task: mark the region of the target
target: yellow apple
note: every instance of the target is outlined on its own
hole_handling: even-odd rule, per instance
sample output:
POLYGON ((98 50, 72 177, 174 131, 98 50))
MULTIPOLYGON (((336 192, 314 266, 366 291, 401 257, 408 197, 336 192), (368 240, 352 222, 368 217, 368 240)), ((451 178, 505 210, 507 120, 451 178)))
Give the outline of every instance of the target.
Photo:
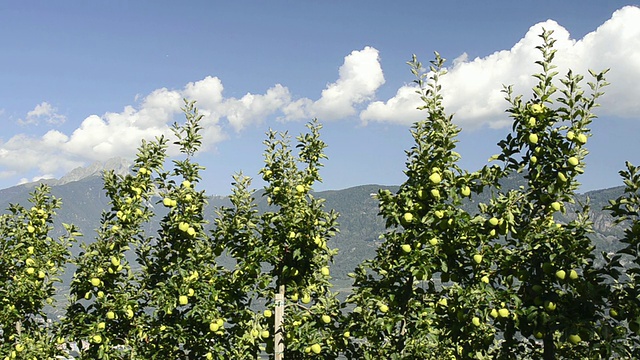
POLYGON ((403 220, 407 223, 411 223, 413 219, 413 214, 412 214, 408 212, 403 215, 403 220))
POLYGON ((101 284, 101 280, 98 278, 95 277, 90 279, 90 282, 92 285, 97 287, 98 286, 101 284))
POLYGON ((406 253, 410 253, 411 251, 412 250, 410 245, 408 244, 403 244, 404 245, 401 245, 402 250, 406 253))
POLYGON ((265 309, 263 313, 264 317, 269 318, 272 316, 272 311, 269 309, 265 309))
POLYGON ((209 326, 209 328, 211 332, 215 332, 219 330, 219 325, 215 322, 211 322, 209 326))
POLYGON ((387 305, 385 304, 380 304, 378 307, 378 308, 380 311, 380 312, 384 313, 388 312, 389 309, 387 305))
POLYGON ((552 202, 551 204, 551 208, 555 211, 560 211, 561 207, 561 203, 556 201, 557 202, 552 202))
POLYGON ((577 166, 579 163, 579 162, 578 158, 574 157, 571 157, 567 159, 567 163, 573 167, 577 166))
POLYGON ((191 185, 190 181, 186 180, 184 180, 181 185, 182 185, 182 187, 186 188, 190 188, 191 186, 191 185))
POLYGON ((505 308, 502 308, 498 310, 498 315, 503 318, 505 318, 509 316, 509 310, 505 308))
POLYGON ((528 138, 529 143, 533 144, 537 144, 539 139, 538 140, 538 135, 534 133, 533 133, 529 135, 528 138))
POLYGON ((434 237, 430 239, 429 242, 432 246, 434 246, 438 244, 438 239, 435 237, 434 237))
POLYGON ((97 328, 100 330, 101 330, 105 329, 106 325, 104 322, 101 322, 97 324, 97 328))
POLYGON ((488 220, 488 221, 490 225, 495 227, 496 226, 499 224, 499 219, 495 218, 497 217, 493 217, 488 220))
POLYGON ((260 332, 260 337, 264 339, 269 337, 270 335, 269 331, 268 330, 264 330, 260 332))
POLYGON ((490 283, 489 282, 489 277, 485 275, 481 277, 481 282, 485 283, 486 284, 490 283))
POLYGON ((308 304, 311 300, 311 298, 309 294, 304 294, 302 298, 301 297, 301 302, 304 304, 308 304))
POLYGON ((91 340, 93 340, 91 341, 97 344, 100 344, 102 342, 102 338, 100 334, 95 334, 97 335, 92 336, 91 340))
POLYGON ((318 354, 322 351, 321 346, 317 343, 316 343, 312 345, 311 346, 310 348, 313 353, 318 354))
POLYGON ((530 156, 530 160, 532 164, 536 164, 537 162, 537 157, 535 155, 531 155, 533 156, 530 156))
POLYGON ((107 319, 112 320, 115 318, 115 313, 112 311, 108 311, 106 315, 107 319))
POLYGON ((305 191, 305 187, 302 185, 297 185, 295 188, 297 193, 299 194, 303 194, 305 191))
POLYGON ((483 255, 479 254, 475 254, 473 257, 473 259, 476 264, 480 264, 481 263, 483 259, 483 255))
POLYGON ((555 274, 558 279, 563 280, 564 280, 566 276, 566 272, 563 270, 557 270, 555 274))
POLYGON ((570 342, 575 345, 576 344, 580 343, 582 340, 580 336, 576 334, 572 334, 568 336, 569 343, 570 342))
POLYGON ((545 301, 545 309, 548 311, 554 311, 556 308, 557 307, 555 303, 551 301, 545 301))
POLYGON ((184 305, 188 304, 188 297, 185 295, 180 295, 179 298, 179 303, 180 305, 184 305))
POLYGON ((531 105, 531 109, 532 113, 536 114, 540 114, 544 111, 545 107, 543 104, 539 104, 538 103, 531 105))
POLYGON ((472 320, 472 324, 476 326, 480 326, 481 323, 479 318, 477 317, 473 317, 472 320))
POLYGON ((466 197, 470 196, 471 192, 471 188, 470 190, 469 186, 463 186, 461 189, 461 195, 466 197))
POLYGON ((322 315, 321 319, 323 323, 328 324, 331 322, 331 317, 328 315, 322 315))
POLYGON ((494 318, 497 318, 499 315, 498 311, 496 309, 492 309, 490 312, 490 316, 494 318))
POLYGON ((321 268, 321 274, 324 276, 329 276, 330 274, 330 270, 327 266, 321 268))
POLYGON ((163 200, 163 205, 167 207, 172 207, 172 199, 171 199, 167 197, 166 196, 163 200))
POLYGON ((576 139, 578 143, 580 143, 582 145, 586 144, 587 140, 587 136, 586 135, 581 133, 582 134, 578 134, 576 139))

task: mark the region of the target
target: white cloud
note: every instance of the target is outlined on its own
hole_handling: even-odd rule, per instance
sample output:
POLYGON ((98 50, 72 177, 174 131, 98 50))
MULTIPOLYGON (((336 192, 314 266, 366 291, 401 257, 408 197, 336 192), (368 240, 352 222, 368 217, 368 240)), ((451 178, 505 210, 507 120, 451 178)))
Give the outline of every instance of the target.
POLYGON ((57 109, 47 102, 43 102, 35 106, 34 110, 29 111, 25 119, 19 119, 18 123, 22 125, 37 125, 44 121, 47 124, 54 125, 63 123, 66 121, 66 117, 57 113, 57 109))
POLYGON ((371 47, 366 47, 362 50, 353 52, 345 58, 343 65, 339 68, 339 79, 334 83, 329 84, 322 92, 321 98, 315 102, 309 99, 303 98, 286 105, 282 110, 285 115, 282 119, 289 120, 309 119, 316 116, 322 120, 333 120, 345 118, 356 114, 355 105, 364 103, 372 99, 376 91, 385 81, 382 69, 379 60, 378 50, 371 47))
MULTIPOLYGON (((551 20, 532 26, 523 38, 509 50, 498 51, 488 56, 468 61, 466 53, 455 59, 447 74, 441 78, 443 101, 448 112, 455 113, 454 121, 467 128, 486 126, 493 127, 507 126, 510 122, 503 111, 507 106, 502 89, 502 84, 513 85, 515 92, 528 97, 536 80, 530 75, 541 70, 534 62, 540 59, 540 52, 534 47, 541 43, 540 35, 543 28, 554 31, 555 47, 557 51, 555 62, 562 77, 570 67, 576 73, 585 74, 585 80, 591 81, 587 69, 601 70, 611 68, 606 79, 612 84, 605 89, 606 94, 600 101, 603 106, 599 113, 623 117, 636 117, 640 110, 640 102, 636 101, 640 93, 640 8, 629 6, 615 12, 612 18, 580 40, 571 39, 569 32, 557 23, 551 20)), ((362 122, 375 121, 409 124, 425 115, 414 109, 421 105, 413 85, 407 85, 398 90, 394 97, 384 102, 379 101, 371 103, 360 115, 362 122)), ((582 85, 588 90, 586 81, 582 85)))

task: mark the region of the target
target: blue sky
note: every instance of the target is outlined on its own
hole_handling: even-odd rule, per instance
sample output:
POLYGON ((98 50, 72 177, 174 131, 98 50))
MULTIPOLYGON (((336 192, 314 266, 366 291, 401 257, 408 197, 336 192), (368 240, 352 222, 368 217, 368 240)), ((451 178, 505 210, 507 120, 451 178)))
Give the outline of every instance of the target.
POLYGON ((195 98, 205 116, 205 150, 197 158, 206 168, 203 184, 210 194, 228 194, 233 173, 241 171, 254 178, 262 165, 263 137, 268 128, 298 134, 309 119, 316 117, 325 125, 322 134, 329 158, 321 174, 325 181, 315 189, 339 189, 361 184, 400 184, 404 179, 405 150, 412 145, 409 125, 420 117, 407 62, 414 53, 426 64, 436 50, 446 58, 450 73, 443 78, 445 104, 462 130, 459 146, 463 167, 476 171, 497 149, 496 143, 509 132, 510 126, 500 91, 502 84, 512 84, 528 97, 538 53, 534 49, 541 28, 555 29, 558 40, 558 64, 562 71, 611 68, 607 90, 590 138, 586 173, 580 179, 583 191, 621 185, 617 174, 626 159, 640 165, 640 9, 625 1, 462 1, 434 2, 357 0, 343 1, 112 1, 108 2, 46 1, 0 2, 0 188, 48 177, 58 178, 74 168, 117 156, 132 158, 140 141, 166 132, 173 121, 182 119, 179 109, 183 97, 195 98))

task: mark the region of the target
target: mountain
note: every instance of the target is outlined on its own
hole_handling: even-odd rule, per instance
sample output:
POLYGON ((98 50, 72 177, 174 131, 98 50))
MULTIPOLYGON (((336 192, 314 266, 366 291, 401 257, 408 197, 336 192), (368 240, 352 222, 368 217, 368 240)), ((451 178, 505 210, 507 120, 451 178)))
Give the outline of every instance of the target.
MULTIPOLYGON (((373 258, 380 242, 379 235, 384 232, 384 222, 378 215, 378 202, 371 196, 383 188, 395 192, 398 186, 370 185, 363 185, 346 189, 317 192, 314 196, 325 199, 325 209, 335 209, 340 215, 338 222, 340 231, 335 237, 331 246, 338 248, 339 252, 332 267, 335 289, 345 291, 351 286, 351 280, 347 276, 362 260, 373 258)), ((62 199, 62 208, 58 210, 55 220, 56 224, 67 223, 74 223, 84 235, 79 241, 90 242, 94 240, 96 235, 95 229, 99 226, 102 211, 108 208, 108 200, 104 193, 101 172, 106 168, 111 168, 122 173, 129 170, 129 166, 123 161, 115 161, 107 163, 98 163, 84 169, 77 169, 61 179, 51 182, 53 195, 62 199)), ((615 199, 623 193, 623 186, 580 194, 576 199, 578 204, 590 201, 590 214, 594 224, 593 238, 598 251, 611 251, 619 247, 618 240, 623 233, 622 227, 615 225, 612 217, 602 209, 610 199, 615 199)), ((0 208, 4 212, 10 203, 18 203, 28 206, 27 199, 35 184, 26 184, 0 190, 0 208)), ((215 216, 215 209, 230 205, 228 198, 219 196, 209 198, 209 204, 204 213, 211 221, 215 216)), ((464 206, 470 211, 477 209, 478 202, 488 202, 490 194, 479 194, 464 206)), ((515 188, 522 184, 522 177, 515 176, 504 180, 502 188, 515 188)), ((264 211, 268 206, 261 190, 253 194, 259 211, 264 211)), ((576 206, 567 204, 567 213, 559 219, 565 221, 575 216, 576 206)), ((144 231, 153 235, 157 230, 157 221, 153 221, 144 231)), ((79 246, 74 246, 73 253, 79 253, 79 246)), ((62 229, 59 225, 54 232, 61 233, 62 229)), ((63 277, 69 279, 70 273, 63 277)), ((158 207, 159 212, 164 208, 158 207)))

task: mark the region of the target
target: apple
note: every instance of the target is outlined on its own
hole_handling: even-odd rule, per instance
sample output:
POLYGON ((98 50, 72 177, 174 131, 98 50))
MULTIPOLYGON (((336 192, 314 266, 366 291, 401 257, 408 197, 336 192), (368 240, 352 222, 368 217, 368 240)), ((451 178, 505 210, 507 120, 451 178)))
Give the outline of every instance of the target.
POLYGON ((570 342, 575 345, 581 342, 582 340, 580 336, 576 334, 572 334, 568 336, 569 343, 570 342))
POLYGON ((471 192, 471 191, 470 187, 465 185, 461 189, 461 195, 465 197, 466 197, 470 196, 471 192))
POLYGON ((102 342, 102 338, 100 334, 95 334, 97 335, 92 336, 91 340, 93 340, 91 341, 97 344, 100 344, 102 342))
POLYGON ((165 197, 163 200, 163 205, 166 207, 172 207, 172 199, 168 198, 169 197, 165 197))
POLYGON ((179 304, 182 305, 187 305, 188 303, 188 297, 185 295, 180 295, 179 298, 179 304))
POLYGON ((215 322, 211 322, 209 326, 209 328, 211 332, 215 332, 219 330, 219 325, 215 322))
POLYGON ((19 343, 15 345, 15 348, 16 352, 22 352, 25 348, 25 346, 23 344, 19 343))
POLYGON ((406 253, 410 253, 411 251, 412 250, 410 245, 408 244, 403 244, 404 245, 401 245, 402 250, 406 253))
POLYGON ((540 114, 544 111, 545 107, 543 104, 539 104, 538 103, 531 105, 531 109, 532 113, 536 114, 540 114))
POLYGON ((213 354, 210 352, 208 352, 205 356, 206 360, 212 360, 213 358, 213 354))
POLYGON ((436 184, 440 183, 442 179, 440 174, 436 172, 434 172, 429 176, 429 180, 434 184, 436 184))
POLYGON ((444 212, 441 210, 436 210, 435 212, 434 210, 434 214, 438 219, 442 219, 444 216, 444 212))
POLYGON ((33 246, 29 246, 27 249, 28 254, 33 254, 34 252, 34 248, 33 246))
POLYGON ((557 306, 556 305, 554 302, 550 301, 545 301, 545 309, 550 312, 555 310, 557 306))
POLYGON ((480 264, 481 263, 483 259, 483 255, 479 254, 475 254, 473 257, 473 259, 476 264, 480 264))
POLYGON ((27 274, 32 275, 35 273, 35 269, 31 267, 28 267, 26 270, 27 274))
POLYGON ((297 185, 295 188, 297 193, 299 194, 303 194, 305 191, 305 187, 302 185, 297 185))
POLYGON ((411 223, 413 219, 413 214, 412 214, 408 212, 403 215, 403 220, 407 223, 411 223))
POLYGON ((187 232, 189 228, 190 227, 188 223, 184 222, 180 222, 178 226, 179 230, 184 231, 182 232, 187 232))
POLYGON ((543 287, 541 285, 537 284, 532 286, 532 290, 537 293, 540 293, 543 289, 543 287))
POLYGON ((27 230, 30 234, 31 233, 35 232, 35 227, 31 226, 33 225, 29 225, 27 226, 27 230))
POLYGON ((587 140, 587 136, 586 135, 581 133, 582 134, 578 134, 576 139, 578 143, 580 143, 582 145, 586 144, 587 140))
POLYGON ((497 318, 499 315, 498 311, 496 309, 492 309, 490 312, 490 316, 494 318, 497 318))
POLYGON ((263 313, 264 317, 269 318, 272 316, 272 311, 269 309, 265 309, 263 313))
POLYGON ((480 326, 481 323, 479 318, 477 317, 473 317, 472 320, 472 324, 475 326, 480 326))
POLYGON ((578 158, 574 157, 571 157, 567 159, 567 163, 573 167, 577 166, 579 163, 579 162, 578 158))
POLYGON ((440 198, 440 193, 438 189, 431 189, 430 192, 433 198, 438 199, 440 198))
POLYGON ((328 315, 322 315, 321 319, 323 323, 328 324, 331 322, 331 317, 328 315))
POLYGON ((98 286, 101 284, 101 280, 99 278, 95 277, 94 277, 90 279, 90 282, 92 285, 97 287, 98 286))
POLYGON ((527 124, 528 124, 529 127, 534 127, 536 124, 536 118, 534 117, 530 117, 527 124))
POLYGON ((566 276, 566 272, 563 270, 557 270, 555 274, 558 279, 563 280, 564 280, 566 276))
POLYGON ((181 185, 183 186, 181 187, 187 188, 191 188, 191 184, 190 181, 186 180, 184 180, 181 185))
POLYGON ((575 133, 571 130, 567 132, 566 137, 567 139, 571 141, 575 138, 575 133))
POLYGON ((489 277, 485 275, 483 276, 482 276, 480 280, 484 283, 487 284, 489 283, 489 277))
POLYGON ((530 160, 532 164, 536 164, 537 162, 537 157, 535 155, 531 155, 533 156, 530 156, 530 160))
POLYGON ((134 313, 132 309, 127 309, 125 313, 125 314, 128 319, 132 319, 134 315, 134 313))
POLYGON ((65 339, 64 337, 58 337, 56 341, 57 344, 60 345, 64 344, 66 340, 65 339))
POLYGON ((539 139, 538 140, 538 135, 534 133, 533 133, 529 135, 528 138, 529 143, 533 144, 537 144, 539 139))
POLYGON ((388 312, 389 308, 386 304, 380 304, 378 307, 379 311, 383 313, 384 313, 388 312))
POLYGON ((327 266, 321 268, 321 274, 324 276, 329 276, 330 274, 330 270, 327 266))
POLYGON ((310 349, 314 354, 318 354, 320 353, 322 349, 320 345, 318 343, 314 343, 316 344, 311 345, 310 349))
POLYGON ((270 334, 268 330, 264 330, 260 332, 260 337, 264 339, 267 338, 269 338, 270 334))
POLYGON ((115 313, 112 311, 108 311, 106 315, 107 319, 112 320, 115 318, 115 313))
POLYGON ((349 331, 345 331, 343 334, 344 339, 345 338, 349 338, 350 337, 350 333, 349 331))
POLYGON ((101 330, 105 329, 106 325, 104 322, 101 322, 97 324, 97 328, 100 330, 101 330))
POLYGON ((567 177, 566 176, 563 172, 559 172, 557 175, 558 180, 563 183, 567 181, 567 177))
POLYGON ((542 339, 544 337, 544 333, 540 331, 537 331, 534 333, 534 337, 537 339, 542 339))
POLYGON ((488 221, 490 225, 494 227, 498 225, 499 223, 499 219, 495 218, 497 217, 493 217, 488 220, 488 221))
POLYGON ((561 209, 561 203, 556 201, 557 202, 552 202, 550 205, 553 210, 556 211, 560 211, 561 209))
POLYGON ((121 266, 120 265, 120 259, 118 257, 114 256, 113 255, 110 259, 111 264, 115 267, 121 266))
POLYGON ((304 294, 302 298, 301 297, 301 302, 304 304, 308 304, 311 300, 311 298, 309 294, 304 294))
POLYGON ((292 294, 290 298, 292 302, 297 302, 299 298, 299 294, 297 293, 293 293, 295 294, 292 294))
POLYGON ((190 297, 192 297, 196 294, 195 293, 194 289, 190 288, 188 290, 188 294, 186 294, 190 297))
POLYGON ((187 234, 190 236, 194 236, 196 235, 196 231, 193 227, 189 227, 187 230, 187 234))
POLYGON ((572 280, 574 280, 578 279, 578 274, 574 269, 570 270, 569 274, 569 278, 572 280))
POLYGON ((505 318, 509 316, 509 310, 505 308, 502 308, 498 310, 498 315, 503 318, 505 318))
POLYGON ((553 266, 550 262, 546 262, 542 264, 542 269, 544 273, 551 273, 553 270, 553 266))
POLYGON ((444 307, 447 307, 448 305, 448 300, 446 298, 442 298, 438 300, 438 304, 444 307))

